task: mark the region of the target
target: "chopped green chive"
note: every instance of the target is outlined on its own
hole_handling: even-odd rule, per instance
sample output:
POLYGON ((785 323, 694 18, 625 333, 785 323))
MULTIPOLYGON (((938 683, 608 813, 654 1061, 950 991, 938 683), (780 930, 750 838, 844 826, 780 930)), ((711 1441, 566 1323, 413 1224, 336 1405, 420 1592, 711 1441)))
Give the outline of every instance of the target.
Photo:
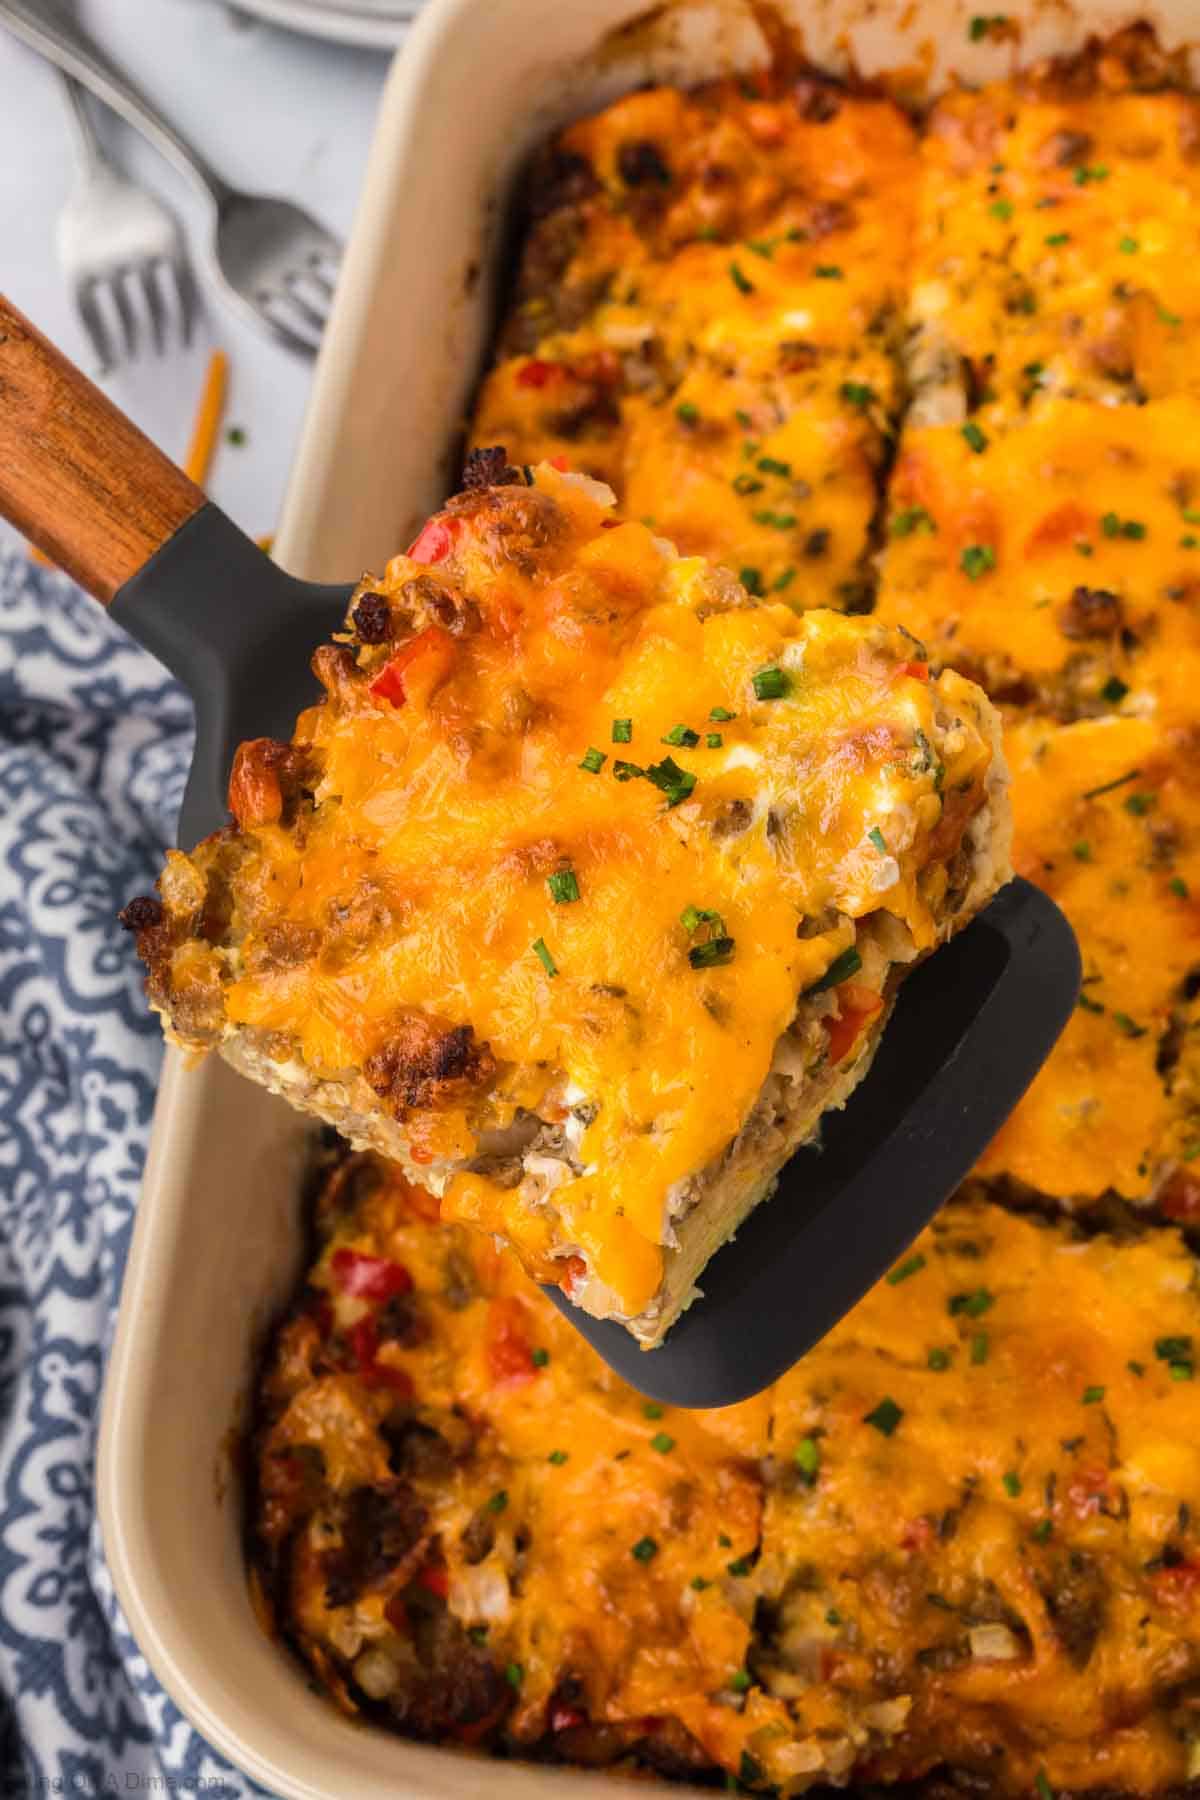
POLYGON ((874 389, 868 384, 850 381, 841 383, 840 396, 850 405, 861 410, 867 408, 876 398, 874 389))
POLYGON ((1191 1362, 1175 1361, 1168 1365, 1169 1376, 1174 1381, 1191 1381, 1193 1377, 1193 1366, 1191 1362))
POLYGON ((520 1688, 524 1679, 524 1666, 517 1662, 510 1662, 505 1669, 505 1678, 514 1689, 520 1688))
POLYGON ((1035 1784, 1039 1800, 1055 1800, 1054 1792, 1044 1768, 1039 1767, 1035 1779, 1035 1784))
POLYGON ((908 537, 918 531, 924 531, 932 535, 937 531, 936 523, 931 514, 922 506, 915 506, 898 511, 892 515, 889 528, 892 536, 896 538, 908 537))
POLYGON ((1171 327, 1178 327, 1182 325, 1183 321, 1181 316, 1173 313, 1160 304, 1158 308, 1159 321, 1171 327))
POLYGON ((732 1547, 732 1539, 724 1532, 719 1532, 717 1541, 719 1546, 723 1548, 728 1548, 732 1547))
POLYGON ((728 266, 728 270, 735 286, 742 295, 749 295, 755 291, 755 285, 748 279, 735 259, 728 266))
POLYGON ((1145 1373, 1145 1365, 1139 1361, 1131 1359, 1126 1364, 1127 1369, 1137 1378, 1142 1378, 1145 1373))
POLYGON ((841 1625, 842 1621, 841 1615, 836 1608, 830 1607, 825 1614, 825 1622, 832 1627, 837 1627, 841 1625))
POLYGON ((749 495, 762 490, 764 486, 763 482, 745 472, 741 472, 734 479, 732 486, 739 495, 749 495))
POLYGON ((600 773, 607 759, 607 754, 593 747, 589 747, 579 765, 581 769, 594 774, 600 773))
POLYGON ((748 594, 755 597, 762 597, 764 592, 761 572, 757 567, 747 566, 739 570, 739 579, 748 594))
POLYGON ((705 740, 705 748, 714 749, 722 747, 723 743, 723 738, 722 734, 715 732, 706 733, 705 740))
POLYGON ((1087 1405, 1099 1404, 1104 1400, 1106 1388, 1101 1385, 1086 1386, 1081 1395, 1082 1404, 1087 1405))
POLYGON ((995 1297, 989 1290, 982 1288, 972 1292, 958 1294, 952 1297, 948 1304, 948 1310, 951 1316, 964 1315, 971 1318, 978 1318, 988 1311, 995 1303, 995 1297))
POLYGON ((1169 890, 1173 896, 1183 899, 1188 898, 1190 892, 1187 882, 1181 877, 1172 877, 1168 884, 1169 890))
POLYGON ((629 743, 632 739, 632 719, 613 719, 611 728, 612 734, 612 742, 617 743, 629 743))
POLYGON ((1014 210, 1012 201, 1006 198, 1001 197, 992 202, 989 209, 991 215, 1002 221, 1007 221, 1011 219, 1014 210))
POLYGON ((851 946, 837 956, 818 980, 803 991, 802 997, 811 997, 838 985, 859 972, 862 966, 862 959, 857 949, 851 946))
POLYGON ((888 854, 887 844, 879 827, 872 827, 868 834, 868 839, 882 856, 888 854))
POLYGON ((727 965, 732 960, 735 949, 735 940, 728 936, 719 936, 689 949, 688 958, 690 966, 696 969, 727 965))
POLYGON ((903 1409, 889 1397, 885 1397, 872 1411, 863 1416, 863 1422, 871 1425, 883 1435, 889 1437, 893 1434, 903 1417, 903 1409))
POLYGON ((683 424, 687 426, 693 426, 699 421, 700 415, 698 407, 690 402, 683 402, 676 406, 675 411, 676 418, 683 424))
POLYGON ((1118 676, 1111 676, 1101 689, 1101 698, 1111 704, 1118 704, 1129 692, 1128 686, 1118 676))
POLYGON ((782 513, 769 510, 758 510, 753 513, 754 522, 772 528, 782 530, 790 530, 797 524, 797 516, 793 513, 782 513))
POLYGON ((1118 248, 1121 253, 1131 255, 1137 253, 1140 248, 1139 240, 1127 235, 1120 238, 1118 248))
POLYGON ((1155 794, 1142 792, 1133 794, 1127 797, 1123 803, 1125 810, 1137 817, 1143 817, 1151 811, 1155 803, 1156 798, 1155 794))
POLYGON ((572 903, 580 900, 580 890, 575 872, 570 869, 553 872, 547 879, 547 886, 552 900, 558 904, 572 903))
POLYGON ((555 1449, 548 1454, 547 1461, 554 1466, 562 1466, 568 1459, 568 1453, 560 1449, 555 1449))
POLYGON ((1120 536, 1132 540, 1144 540, 1147 534, 1147 529, 1144 523, 1135 519, 1123 520, 1114 512, 1110 511, 1102 515, 1100 522, 1104 535, 1111 538, 1120 536))
POLYGON ((650 765, 645 772, 645 777, 665 795, 669 808, 678 805, 690 795, 696 784, 696 774, 680 768, 669 755, 659 763, 650 765))
POLYGON ((537 955, 549 977, 555 977, 558 971, 551 954, 543 938, 539 938, 532 945, 533 952, 537 955))
POLYGON ((752 1678, 745 1669, 740 1669, 733 1674, 728 1685, 734 1692, 745 1692, 751 1685, 752 1678))
POLYGON ((989 1333, 981 1332, 972 1337, 970 1349, 970 1360, 973 1365, 980 1365, 986 1363, 988 1359, 990 1346, 989 1333))
POLYGON ((1075 168, 1073 180, 1078 187, 1102 181, 1108 178, 1109 171, 1106 165, 1082 165, 1075 168))
POLYGON ((760 239, 756 240, 746 240, 747 248, 767 261, 773 258, 775 243, 769 239, 760 239))
POLYGON ((676 747, 695 747, 699 742, 699 734, 692 729, 682 724, 675 724, 660 741, 676 747))
POLYGON ((815 278, 829 280, 839 280, 843 278, 843 269, 837 265, 817 265, 813 271, 815 278))
POLYGON ((712 1585, 711 1581, 699 1575, 692 1577, 689 1585, 695 1591, 699 1592, 703 1591, 712 1585))
POLYGON ((1124 1035, 1132 1039, 1139 1038, 1147 1034, 1148 1028, 1138 1025, 1127 1013, 1116 1011, 1111 1014, 1113 1022, 1124 1035))
POLYGON ((916 1252, 890 1270, 885 1279, 889 1285, 896 1286, 911 1278, 927 1266, 927 1260, 923 1253, 916 1252))
POLYGON ((790 689, 791 684, 787 672, 776 666, 770 666, 757 671, 752 678, 752 684, 756 697, 762 701, 778 699, 786 696, 790 689))
POLYGON ((657 1403, 648 1401, 643 1403, 642 1411, 644 1417, 650 1420, 660 1420, 664 1415, 664 1408, 657 1403))
POLYGON ((1066 243, 1070 240, 1071 234, 1065 231, 1060 231, 1046 236, 1044 240, 1045 244, 1050 247, 1057 247, 1066 243))
POLYGON ((715 722, 728 722, 734 720, 737 714, 722 706, 715 706, 710 710, 709 719, 715 722))
POLYGON ((1045 1543, 1051 1537, 1053 1529, 1052 1521, 1048 1519, 1042 1519, 1033 1529, 1031 1534, 1034 1540, 1039 1543, 1045 1543))
POLYGON ((973 421, 969 421, 961 427, 961 434, 968 445, 975 453, 979 454, 986 450, 989 440, 981 428, 973 421))
POLYGON ((544 1367, 548 1365, 550 1360, 550 1354, 548 1350, 542 1347, 536 1347, 531 1352, 531 1361, 535 1367, 544 1367))
POLYGON ((794 1463, 805 1483, 810 1486, 815 1483, 820 1469, 820 1452, 817 1440, 810 1436, 800 1440, 794 1452, 794 1463))
POLYGON ((931 1371, 942 1372, 949 1368, 951 1364, 951 1355, 946 1349, 935 1347, 929 1350, 927 1357, 927 1366, 931 1371))
POLYGON ((1090 843, 1085 840, 1079 840, 1072 846, 1072 854, 1077 861, 1088 862, 1093 858, 1090 843))
POLYGON ((1014 1471, 1009 1470, 1002 1477, 1002 1483, 1009 1496, 1015 1498, 1022 1492, 1022 1486, 1019 1475, 1014 1471))
POLYGON ((783 592, 791 585, 796 573, 794 567, 789 566, 782 571, 772 584, 771 592, 778 593, 783 592))
POLYGON ((486 1504, 486 1510, 498 1514, 507 1509, 509 1497, 506 1490, 499 1490, 490 1496, 486 1504))
POLYGON ((735 1578, 744 1578, 750 1574, 752 1565, 748 1557, 744 1556, 736 1559, 727 1564, 727 1572, 735 1578))
POLYGON ((657 1555, 659 1546, 653 1538, 646 1536, 637 1541, 631 1548, 631 1554, 637 1560, 644 1563, 648 1563, 657 1555))
POLYGON ((977 580, 996 566, 996 552, 990 545, 969 545, 963 549, 960 559, 960 567, 972 581, 977 580))
POLYGON ((1082 797, 1086 799, 1093 799, 1122 787, 1139 778, 1141 773, 1140 769, 1136 768, 1114 780, 1083 792, 1082 797))
POLYGON ((763 1768, 756 1758, 747 1751, 743 1750, 739 1761, 738 1780, 747 1785, 757 1783, 763 1779, 763 1768))
POLYGON ((646 772, 641 766, 625 760, 619 759, 614 761, 613 774, 615 779, 621 782, 627 782, 636 778, 644 778, 646 772))
POLYGON ((1174 1336, 1163 1336, 1155 1341, 1154 1348, 1156 1357, 1161 1361, 1173 1362, 1190 1358, 1192 1353, 1193 1339, 1188 1333, 1174 1336))
POLYGON ((735 409, 735 417, 738 423, 747 431, 751 429, 753 421, 750 414, 743 409, 735 409))
POLYGON ((477 1625, 468 1628, 467 1635, 470 1641, 478 1647, 486 1644, 490 1628, 486 1625, 477 1625))
POLYGON ((1105 1010, 1103 1004, 1095 1001, 1085 992, 1081 991, 1077 1002, 1081 1010, 1094 1014, 1103 1014, 1105 1010))
POLYGON ((247 441, 247 433, 245 429, 236 425, 229 428, 226 434, 227 441, 232 447, 243 447, 247 441))
POLYGON ((767 456, 758 458, 757 467, 761 472, 787 478, 791 476, 792 471, 790 462, 767 456))
POLYGON ((660 1431, 650 1439, 650 1447, 660 1454, 666 1454, 673 1450, 676 1440, 668 1434, 660 1431))

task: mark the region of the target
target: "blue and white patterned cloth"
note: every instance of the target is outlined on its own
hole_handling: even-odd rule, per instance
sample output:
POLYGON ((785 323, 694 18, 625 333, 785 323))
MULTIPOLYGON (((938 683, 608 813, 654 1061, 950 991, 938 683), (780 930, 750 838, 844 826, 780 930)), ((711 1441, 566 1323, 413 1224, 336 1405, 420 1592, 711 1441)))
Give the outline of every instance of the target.
POLYGON ((172 834, 191 748, 191 706, 180 688, 72 584, 0 543, 0 1791, 5 1800, 52 1794, 200 1793, 235 1800, 264 1791, 235 1771, 188 1725, 152 1677, 117 1607, 98 1535, 93 1490, 99 1395, 142 1173, 161 1054, 158 1026, 146 1010, 138 958, 114 916, 131 895, 150 888, 172 834))

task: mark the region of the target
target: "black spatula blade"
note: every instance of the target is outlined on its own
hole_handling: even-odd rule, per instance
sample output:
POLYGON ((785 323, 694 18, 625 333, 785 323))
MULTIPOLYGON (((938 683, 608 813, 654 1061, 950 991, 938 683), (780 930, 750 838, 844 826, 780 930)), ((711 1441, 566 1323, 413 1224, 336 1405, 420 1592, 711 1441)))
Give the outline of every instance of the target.
POLYGON ((921 966, 904 985, 870 1072, 842 1111, 828 1116, 819 1147, 801 1150, 785 1167, 774 1195, 755 1209, 737 1235, 713 1257, 701 1277, 702 1295, 675 1325, 661 1347, 645 1352, 619 1324, 591 1319, 554 1287, 544 1291, 620 1377, 654 1400, 684 1407, 724 1407, 762 1390, 810 1349, 891 1266, 961 1181, 1032 1081, 1077 1003, 1080 957, 1070 925, 1048 896, 1020 877, 1011 882, 969 927, 921 966))
POLYGON ((298 714, 321 694, 310 667, 313 650, 341 626, 353 588, 305 583, 285 573, 213 505, 196 512, 116 595, 110 608, 113 618, 165 664, 190 691, 196 707, 196 746, 178 827, 178 843, 188 849, 228 821, 227 784, 234 753, 241 741, 268 735, 290 740, 298 714))

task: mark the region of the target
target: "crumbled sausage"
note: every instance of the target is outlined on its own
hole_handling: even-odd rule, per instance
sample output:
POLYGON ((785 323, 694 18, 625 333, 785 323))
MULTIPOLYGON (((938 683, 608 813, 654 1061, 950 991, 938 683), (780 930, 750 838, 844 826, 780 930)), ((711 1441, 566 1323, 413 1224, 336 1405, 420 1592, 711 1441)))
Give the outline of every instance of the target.
POLYGON ((1090 134, 1079 130, 1060 129, 1051 133, 1039 148, 1038 159, 1043 166, 1070 167, 1085 163, 1092 152, 1094 141, 1090 134))
POLYGON ((646 184, 669 185, 672 179, 670 169, 656 144, 648 139, 622 145, 618 157, 618 167, 621 178, 628 186, 641 186, 646 184))
POLYGON ((488 1046, 477 1042, 470 1026, 455 1027, 419 1012, 408 1013, 398 1022, 391 1037, 363 1062, 364 1077, 397 1118, 410 1109, 443 1108, 464 1103, 472 1091, 487 1087, 495 1073, 495 1061, 488 1046))
POLYGON ((363 644, 378 644, 388 640, 392 633, 392 623, 390 607, 386 596, 377 592, 367 592, 358 598, 353 615, 354 631, 363 644))
POLYGON ((841 108, 841 99, 835 84, 812 71, 800 77, 794 84, 793 95, 798 113, 803 120, 815 123, 827 123, 837 116, 841 108))
POLYGON ((161 901, 153 895, 140 895, 134 897, 118 914, 119 923, 128 931, 136 933, 156 927, 163 922, 164 910, 161 901))
POLYGON ((1070 599, 1059 609, 1058 618, 1059 628, 1063 635, 1072 639, 1081 639, 1107 637, 1121 629, 1123 622, 1123 608, 1120 596, 1110 591, 1081 585, 1076 587, 1070 599))
POLYGON ((463 466, 461 486, 465 490, 517 484, 523 481, 520 470, 508 464, 504 446, 475 447, 469 453, 463 466))

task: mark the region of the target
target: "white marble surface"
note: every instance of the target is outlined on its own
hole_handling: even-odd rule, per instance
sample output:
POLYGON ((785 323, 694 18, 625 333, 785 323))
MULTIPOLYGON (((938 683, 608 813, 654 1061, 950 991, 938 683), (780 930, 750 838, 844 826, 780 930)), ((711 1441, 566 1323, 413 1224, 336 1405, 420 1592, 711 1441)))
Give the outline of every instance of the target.
MULTIPOLYGON (((82 21, 232 183, 298 200, 343 237, 349 232, 388 56, 300 36, 242 15, 215 0, 75 0, 82 21)), ((226 425, 243 427, 246 445, 220 444, 208 491, 254 536, 271 531, 275 524, 313 369, 230 315, 206 292, 204 317, 193 347, 125 366, 103 380, 107 392, 173 457, 184 455, 210 348, 218 344, 230 354, 231 376, 226 425)), ((54 223, 76 173, 69 121, 54 72, 0 27, 0 288, 90 373, 88 349, 56 264, 54 223)), ((206 208, 188 184, 124 124, 95 106, 92 115, 117 161, 174 208, 192 242, 207 228, 206 208)))

